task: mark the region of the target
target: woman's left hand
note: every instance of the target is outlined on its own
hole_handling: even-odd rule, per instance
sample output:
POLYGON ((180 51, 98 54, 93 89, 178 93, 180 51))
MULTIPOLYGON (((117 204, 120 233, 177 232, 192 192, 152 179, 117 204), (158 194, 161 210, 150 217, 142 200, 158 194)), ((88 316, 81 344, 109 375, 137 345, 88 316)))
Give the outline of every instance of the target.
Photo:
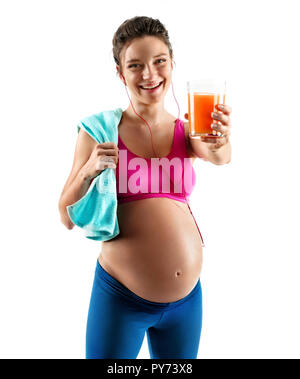
MULTIPOLYGON (((216 131, 216 136, 212 137, 201 136, 201 141, 207 143, 210 150, 214 150, 218 149, 228 143, 230 134, 231 124, 230 116, 232 109, 230 106, 223 104, 216 105, 217 112, 212 112, 211 116, 213 122, 211 125, 211 129, 216 131), (218 132, 221 136, 217 136, 218 132)), ((186 113, 184 118, 188 119, 188 114, 186 113)))

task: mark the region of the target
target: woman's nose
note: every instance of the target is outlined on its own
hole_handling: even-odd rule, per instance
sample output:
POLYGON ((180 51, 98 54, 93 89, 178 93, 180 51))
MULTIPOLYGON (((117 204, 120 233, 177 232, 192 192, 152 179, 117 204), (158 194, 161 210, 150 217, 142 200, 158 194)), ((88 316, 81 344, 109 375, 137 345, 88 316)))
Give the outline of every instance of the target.
POLYGON ((145 65, 145 67, 142 73, 143 79, 145 79, 154 78, 156 74, 156 72, 155 68, 148 65, 145 65))

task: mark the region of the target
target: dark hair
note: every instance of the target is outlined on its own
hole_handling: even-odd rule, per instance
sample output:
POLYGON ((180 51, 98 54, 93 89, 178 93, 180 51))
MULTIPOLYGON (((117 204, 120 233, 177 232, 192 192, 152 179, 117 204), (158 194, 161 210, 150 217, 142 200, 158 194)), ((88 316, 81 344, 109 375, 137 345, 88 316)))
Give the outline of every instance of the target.
POLYGON ((171 44, 169 38, 168 32, 165 27, 158 19, 154 19, 150 17, 142 16, 137 16, 130 19, 125 20, 119 27, 115 33, 112 41, 113 47, 113 57, 115 62, 120 68, 122 72, 122 69, 120 55, 122 50, 125 45, 129 44, 132 40, 136 38, 140 38, 146 36, 154 36, 158 38, 168 46, 170 56, 173 61, 173 52, 171 44))

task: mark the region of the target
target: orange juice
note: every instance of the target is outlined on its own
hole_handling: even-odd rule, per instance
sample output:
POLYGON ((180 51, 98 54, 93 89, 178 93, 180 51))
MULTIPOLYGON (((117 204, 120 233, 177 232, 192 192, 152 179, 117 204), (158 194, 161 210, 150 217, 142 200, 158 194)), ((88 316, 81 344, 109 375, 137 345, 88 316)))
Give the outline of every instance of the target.
POLYGON ((225 104, 225 94, 219 95, 221 94, 194 92, 188 94, 188 103, 189 125, 189 132, 191 137, 196 137, 205 136, 209 135, 213 137, 211 125, 214 121, 211 116, 211 112, 217 112, 216 105, 221 103, 225 104))

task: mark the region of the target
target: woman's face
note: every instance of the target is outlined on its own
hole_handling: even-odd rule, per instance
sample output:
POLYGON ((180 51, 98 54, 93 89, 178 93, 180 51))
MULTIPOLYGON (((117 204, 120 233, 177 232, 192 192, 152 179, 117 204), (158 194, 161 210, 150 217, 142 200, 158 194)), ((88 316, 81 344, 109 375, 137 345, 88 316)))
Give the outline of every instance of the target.
POLYGON ((124 78, 120 77, 123 82, 125 77, 126 84, 130 90, 131 94, 139 101, 146 103, 158 102, 162 101, 171 83, 172 77, 172 62, 168 48, 165 43, 158 38, 153 36, 146 36, 141 38, 137 38, 132 41, 127 48, 125 47, 121 53, 121 63, 122 65, 124 78), (154 90, 148 90, 144 87, 153 87, 159 84, 161 85, 156 89, 154 90))

